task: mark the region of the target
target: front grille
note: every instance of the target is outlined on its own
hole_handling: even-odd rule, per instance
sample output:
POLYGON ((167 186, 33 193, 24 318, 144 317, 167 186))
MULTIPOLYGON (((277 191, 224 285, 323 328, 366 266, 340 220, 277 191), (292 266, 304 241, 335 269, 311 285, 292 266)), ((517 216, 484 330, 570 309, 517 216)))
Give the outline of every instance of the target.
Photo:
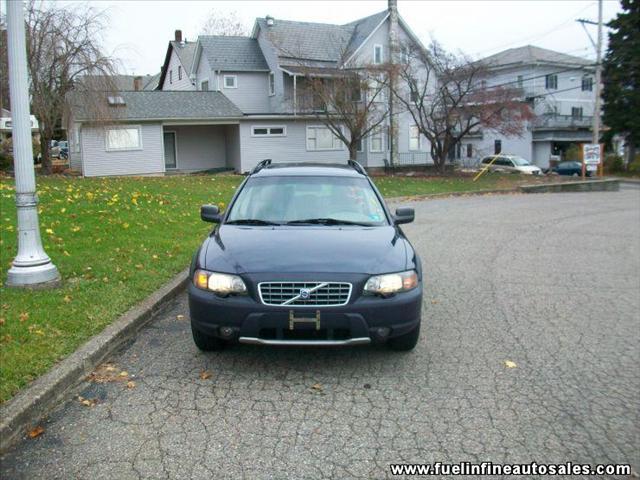
POLYGON ((259 292, 262 303, 267 305, 282 306, 339 306, 347 304, 350 298, 352 287, 351 283, 325 282, 264 282, 259 284, 259 292))

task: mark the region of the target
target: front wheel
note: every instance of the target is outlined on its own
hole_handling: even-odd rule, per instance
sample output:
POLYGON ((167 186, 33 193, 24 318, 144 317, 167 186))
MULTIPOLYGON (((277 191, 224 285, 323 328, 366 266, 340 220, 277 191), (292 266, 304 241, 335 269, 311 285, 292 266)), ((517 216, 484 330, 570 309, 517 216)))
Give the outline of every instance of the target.
POLYGON ((420 323, 414 329, 407 333, 390 339, 388 341, 388 346, 392 349, 398 351, 409 351, 413 349, 416 345, 419 339, 420 333, 420 323))
POLYGON ((204 334, 198 330, 192 325, 191 327, 193 339, 195 344, 202 351, 213 351, 220 350, 224 346, 224 342, 219 338, 204 334))

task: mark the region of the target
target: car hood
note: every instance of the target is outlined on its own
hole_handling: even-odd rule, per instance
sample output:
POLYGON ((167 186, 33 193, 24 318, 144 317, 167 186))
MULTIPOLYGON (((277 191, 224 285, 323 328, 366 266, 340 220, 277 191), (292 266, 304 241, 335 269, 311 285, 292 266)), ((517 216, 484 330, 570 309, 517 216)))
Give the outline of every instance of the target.
POLYGON ((271 273, 275 272, 360 273, 373 274, 400 271, 410 268, 407 263, 414 257, 413 249, 400 230, 393 226, 375 227, 329 227, 325 226, 267 227, 254 227, 222 225, 204 242, 199 262, 206 270, 233 273, 271 273))

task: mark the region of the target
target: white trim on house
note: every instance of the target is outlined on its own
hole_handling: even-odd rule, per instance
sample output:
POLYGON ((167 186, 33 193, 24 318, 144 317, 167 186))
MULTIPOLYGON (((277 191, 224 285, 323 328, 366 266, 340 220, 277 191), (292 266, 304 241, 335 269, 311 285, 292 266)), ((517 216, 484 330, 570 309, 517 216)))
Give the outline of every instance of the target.
POLYGON ((385 22, 389 17, 390 14, 388 12, 381 21, 371 32, 361 43, 354 51, 347 60, 343 62, 343 66, 350 62, 375 33, 385 22))
POLYGON ((286 125, 252 125, 251 128, 251 136, 259 138, 280 137, 287 137, 287 132, 286 125), (266 130, 268 133, 260 134, 256 134, 255 131, 257 129, 266 130), (282 129, 282 133, 272 133, 271 130, 274 129, 282 129))
POLYGON ((305 135, 306 151, 337 151, 344 150, 345 146, 343 142, 332 132, 330 128, 325 125, 321 124, 314 124, 312 125, 307 125, 306 128, 305 135), (317 147, 317 135, 314 139, 316 143, 316 148, 310 148, 309 143, 309 129, 322 129, 327 130, 331 134, 333 138, 332 143, 332 147, 328 148, 321 148, 317 147), (336 149, 336 140, 338 142, 338 146, 336 149))
POLYGON ((141 125, 118 125, 105 127, 104 131, 105 135, 105 152, 138 151, 143 150, 142 137, 141 125), (137 129, 138 145, 135 147, 111 148, 109 146, 109 131, 116 130, 132 130, 137 129))
POLYGON ((166 172, 168 170, 174 171, 179 169, 178 164, 178 157, 177 134, 177 130, 164 130, 163 128, 162 135, 162 140, 163 146, 162 150, 163 158, 163 164, 166 172), (164 135, 167 133, 171 133, 174 137, 174 152, 175 166, 167 168, 166 161, 165 152, 164 135))
POLYGON ((234 89, 238 88, 238 76, 236 75, 223 75, 223 88, 226 89, 234 89), (227 85, 227 79, 233 79, 233 85, 231 86, 227 85))

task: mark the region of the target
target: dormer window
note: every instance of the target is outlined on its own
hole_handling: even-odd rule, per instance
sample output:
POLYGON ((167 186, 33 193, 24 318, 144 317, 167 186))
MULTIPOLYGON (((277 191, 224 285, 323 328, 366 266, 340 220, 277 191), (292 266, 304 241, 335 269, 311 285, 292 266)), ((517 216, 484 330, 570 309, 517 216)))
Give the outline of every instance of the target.
POLYGON ((112 106, 122 106, 126 105, 126 104, 122 96, 108 96, 107 99, 109 105, 112 106))
POLYGON ((383 46, 378 44, 374 46, 373 59, 373 63, 376 64, 382 64, 383 62, 383 46))

